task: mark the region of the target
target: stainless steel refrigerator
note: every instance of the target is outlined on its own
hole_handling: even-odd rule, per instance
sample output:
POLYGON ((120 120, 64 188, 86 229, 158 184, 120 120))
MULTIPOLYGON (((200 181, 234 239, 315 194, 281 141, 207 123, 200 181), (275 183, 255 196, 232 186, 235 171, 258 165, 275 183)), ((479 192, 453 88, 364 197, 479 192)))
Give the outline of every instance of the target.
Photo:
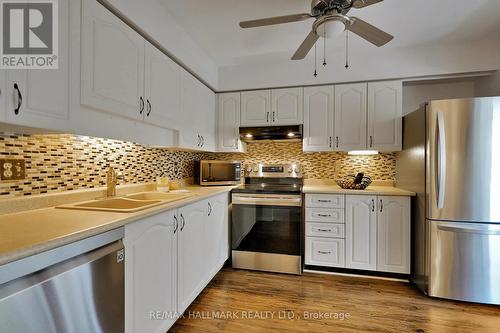
POLYGON ((397 186, 418 193, 413 208, 413 257, 412 278, 417 287, 429 296, 482 303, 500 304, 500 97, 432 101, 404 117, 403 151, 397 154, 396 172, 397 186))

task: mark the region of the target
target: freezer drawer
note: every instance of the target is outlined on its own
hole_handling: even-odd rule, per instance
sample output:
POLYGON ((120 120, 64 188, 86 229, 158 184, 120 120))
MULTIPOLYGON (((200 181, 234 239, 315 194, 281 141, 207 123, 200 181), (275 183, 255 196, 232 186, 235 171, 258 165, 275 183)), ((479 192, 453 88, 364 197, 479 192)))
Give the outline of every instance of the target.
POLYGON ((430 221, 430 238, 431 242, 430 265, 429 295, 432 296, 466 301, 496 304, 500 304, 500 225, 489 224, 430 221))

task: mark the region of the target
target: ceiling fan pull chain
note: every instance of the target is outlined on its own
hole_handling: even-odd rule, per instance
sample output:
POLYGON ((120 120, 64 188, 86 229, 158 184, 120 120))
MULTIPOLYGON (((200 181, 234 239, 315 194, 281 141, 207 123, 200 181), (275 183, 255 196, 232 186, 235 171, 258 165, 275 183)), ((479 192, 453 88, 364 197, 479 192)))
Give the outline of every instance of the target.
POLYGON ((326 59, 326 30, 325 28, 323 39, 323 43, 324 41, 323 45, 324 57, 323 65, 325 68, 327 64, 326 59))
POLYGON ((345 55, 346 59, 345 68, 348 69, 349 67, 349 34, 348 36, 349 32, 348 30, 344 30, 346 31, 345 40, 345 55))
POLYGON ((315 43, 314 46, 314 73, 314 77, 317 77, 318 73, 317 75, 317 43, 315 43))

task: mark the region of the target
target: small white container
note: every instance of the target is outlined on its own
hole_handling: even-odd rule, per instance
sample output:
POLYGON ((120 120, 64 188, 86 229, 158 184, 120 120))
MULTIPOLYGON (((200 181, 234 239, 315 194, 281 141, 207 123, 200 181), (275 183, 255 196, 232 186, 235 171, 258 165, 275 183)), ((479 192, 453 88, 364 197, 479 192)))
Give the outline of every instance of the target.
POLYGON ((167 177, 157 177, 156 184, 156 190, 159 192, 169 192, 170 188, 170 179, 167 177))

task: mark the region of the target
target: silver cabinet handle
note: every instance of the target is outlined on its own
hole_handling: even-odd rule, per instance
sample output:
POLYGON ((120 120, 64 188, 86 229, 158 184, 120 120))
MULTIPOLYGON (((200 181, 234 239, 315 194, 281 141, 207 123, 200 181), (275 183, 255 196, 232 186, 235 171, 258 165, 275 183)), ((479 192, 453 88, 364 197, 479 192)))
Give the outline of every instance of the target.
POLYGON ((152 109, 152 106, 149 99, 147 99, 148 110, 146 114, 147 117, 149 117, 151 113, 152 109))
POLYGON ((339 148, 339 138, 340 137, 336 136, 336 148, 339 148))
POLYGON ((379 204, 380 202, 380 212, 383 212, 383 206, 384 208, 383 204, 383 200, 381 198, 379 204))
POLYGON ((275 121, 275 113, 273 110, 273 124, 275 121))
POLYGON ((201 143, 201 137, 198 133, 197 135, 198 139, 197 146, 199 147, 201 143))
POLYGON ((204 139, 204 138, 202 135, 201 138, 202 142, 201 140, 201 146, 203 147, 205 142, 204 139))
POLYGON ((21 106, 22 106, 22 102, 23 100, 21 92, 17 83, 15 83, 14 86, 14 88, 17 92, 17 106, 14 110, 14 112, 17 116, 19 114, 21 106))
POLYGON ((266 115, 266 122, 269 123, 269 112, 267 112, 266 115))
POLYGON ((185 226, 185 220, 182 214, 180 214, 182 225, 181 223, 181 227, 180 231, 184 231, 183 230, 185 226))
POLYGON ((374 199, 370 200, 372 201, 372 212, 375 212, 375 200, 374 199))
POLYGON ((373 146, 373 137, 371 134, 369 138, 370 142, 370 148, 374 147, 373 146))
POLYGON ((173 233, 175 234, 177 232, 178 228, 178 221, 177 216, 174 215, 174 229, 173 233))
POLYGON ((331 251, 325 252, 327 251, 318 251, 320 250, 316 251, 320 254, 331 254, 331 251))
POLYGON ((209 212, 208 211, 208 216, 211 216, 212 210, 212 206, 210 202, 208 202, 209 212))
POLYGON ((141 116, 144 110, 145 106, 145 105, 143 97, 141 95, 140 100, 140 114, 141 116))
POLYGON ((331 200, 327 200, 319 199, 317 201, 321 203, 331 203, 331 200))
POLYGON ((320 217, 330 217, 333 215, 327 214, 316 214, 320 217))
POLYGON ((330 136, 329 139, 329 147, 332 148, 332 136, 330 136))
POLYGON ((332 232, 332 230, 330 229, 317 229, 317 231, 322 232, 332 232))
POLYGON ((444 116, 443 112, 438 112, 437 115, 437 144, 438 160, 436 161, 437 175, 437 208, 444 209, 445 190, 446 184, 446 136, 445 131, 444 116))

